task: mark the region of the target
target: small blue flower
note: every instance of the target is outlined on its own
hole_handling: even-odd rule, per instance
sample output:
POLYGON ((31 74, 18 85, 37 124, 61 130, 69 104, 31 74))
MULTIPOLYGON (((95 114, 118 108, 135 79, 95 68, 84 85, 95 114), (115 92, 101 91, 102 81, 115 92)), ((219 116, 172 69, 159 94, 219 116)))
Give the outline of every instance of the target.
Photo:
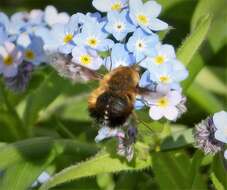
POLYGON ((48 6, 45 8, 44 15, 44 20, 48 26, 52 27, 53 25, 58 24, 64 24, 68 23, 69 19, 70 18, 68 14, 64 12, 60 13, 58 13, 57 9, 53 6, 48 6))
POLYGON ((4 77, 13 77, 17 75, 18 70, 18 66, 22 63, 23 59, 23 55, 21 51, 19 50, 18 49, 13 43, 9 42, 3 42, 5 43, 1 46, 0 47, 0 73, 2 73, 4 77))
POLYGON ((150 56, 141 62, 140 65, 141 66, 147 69, 148 69, 153 66, 160 66, 160 67, 165 64, 170 64, 168 63, 173 61, 172 60, 176 59, 176 56, 174 48, 172 45, 165 44, 163 45, 160 43, 158 43, 154 48, 154 54, 151 56, 150 56))
POLYGON ((107 16, 108 22, 106 26, 105 25, 105 30, 110 33, 119 41, 123 40, 126 36, 129 33, 135 31, 136 27, 133 25, 132 24, 128 17, 128 12, 129 11, 125 10, 120 13, 115 11, 112 11, 107 14, 107 16))
POLYGON ((123 44, 122 44, 119 43, 114 45, 111 52, 111 56, 106 59, 105 66, 109 70, 116 68, 120 66, 129 66, 133 64, 135 64, 135 59, 133 55, 128 52, 123 44))
POLYGON ((97 53, 96 51, 89 48, 90 49, 80 46, 76 46, 72 51, 72 62, 75 62, 73 63, 78 64, 88 68, 92 70, 98 70, 101 66, 103 64, 103 60, 101 58, 97 53))
POLYGON ((36 36, 29 35, 25 33, 24 33, 20 35, 19 36, 17 40, 17 44, 22 48, 24 55, 24 60, 25 60, 30 63, 34 63, 32 64, 37 65, 39 64, 44 60, 44 56, 43 43, 42 39, 36 36))
POLYGON ((93 0, 92 4, 93 4, 94 7, 98 10, 102 12, 116 11, 120 11, 128 6, 128 0, 93 0))
POLYGON ((174 89, 179 87, 178 83, 184 80, 188 77, 189 74, 188 71, 182 63, 176 59, 169 60, 166 64, 162 64, 161 66, 156 64, 154 64, 154 58, 150 57, 148 57, 143 61, 141 62, 141 66, 145 67, 150 73, 151 80, 152 80, 159 83, 168 84, 172 84, 174 89))
POLYGON ((105 24, 104 22, 97 24, 99 23, 94 22, 90 22, 89 24, 84 25, 82 32, 83 33, 78 34, 76 39, 75 40, 76 44, 79 46, 83 46, 87 47, 100 51, 105 51, 111 49, 111 48, 113 45, 114 44, 112 40, 108 39, 107 38, 108 34, 102 30, 105 24))
POLYGON ((10 22, 8 16, 1 12, 0 13, 0 27, 2 27, 7 31, 9 31, 10 22))
POLYGON ((227 143, 227 112, 223 111, 217 113, 215 113, 213 117, 213 121, 216 128, 217 129, 215 133, 215 138, 219 141, 224 142, 222 143, 227 143))
POLYGON ((0 26, 0 45, 1 45, 6 41, 8 40, 8 36, 4 28, 2 27, 4 26, 0 26))
POLYGON ((152 31, 157 31, 164 30, 168 28, 168 24, 156 18, 159 16, 159 15, 161 11, 161 5, 154 1, 147 1, 147 2, 143 4, 144 3, 140 0, 130 0, 129 3, 129 7, 130 11, 129 15, 133 22, 136 26, 139 26, 147 32, 149 33, 152 31))
POLYGON ((151 56, 155 54, 155 49, 154 49, 157 44, 158 42, 159 44, 159 39, 157 35, 152 33, 152 34, 149 35, 141 30, 142 29, 137 29, 135 33, 132 35, 128 41, 127 45, 127 49, 131 52, 133 53, 136 58, 136 62, 138 62, 145 58, 147 56, 151 56))
POLYGON ((164 66, 160 68, 161 67, 154 67, 150 69, 149 70, 150 74, 150 78, 151 80, 156 82, 158 83, 169 84, 173 83, 174 79, 172 78, 177 74, 173 72, 173 69, 171 65, 164 65, 164 66))
POLYGON ((75 46, 75 37, 79 29, 77 17, 72 17, 71 18, 67 24, 57 24, 52 27, 52 31, 51 32, 56 42, 56 47, 58 47, 59 52, 66 54, 69 54, 75 46))

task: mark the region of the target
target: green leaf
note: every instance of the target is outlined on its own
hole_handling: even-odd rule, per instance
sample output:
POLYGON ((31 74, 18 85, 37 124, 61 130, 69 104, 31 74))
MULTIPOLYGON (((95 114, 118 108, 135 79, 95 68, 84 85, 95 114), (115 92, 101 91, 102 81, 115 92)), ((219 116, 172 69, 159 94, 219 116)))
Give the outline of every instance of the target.
POLYGON ((189 189, 193 190, 196 189, 206 189, 206 186, 199 169, 200 169, 201 163, 204 157, 204 153, 199 150, 197 150, 192 159, 192 161, 189 172, 189 189))
POLYGON ((43 82, 39 87, 28 96, 26 102, 26 106, 23 117, 24 119, 25 126, 27 126, 29 131, 30 136, 31 134, 31 128, 36 121, 38 117, 39 113, 42 109, 47 107, 51 102, 65 90, 67 86, 65 80, 60 77, 56 72, 52 72, 43 82))
POLYGON ((223 109, 223 106, 218 99, 218 98, 211 93, 207 90, 205 89, 200 85, 196 83, 193 83, 187 91, 187 95, 193 100, 202 108, 208 113, 214 113, 219 111, 223 109))
POLYGON ((211 22, 211 18, 208 14, 207 16, 203 18, 203 19, 196 29, 187 37, 179 49, 178 48, 177 55, 178 59, 182 61, 184 63, 182 64, 188 65, 195 54, 201 45, 204 40, 205 40, 210 27, 211 22))
POLYGON ((39 176, 47 167, 54 159, 56 155, 55 154, 52 154, 43 160, 42 159, 38 161, 28 162, 21 162, 11 166, 12 167, 8 168, 4 174, 3 180, 1 185, 0 189, 5 190, 22 190, 29 189, 33 183, 39 176))
POLYGON ((214 159, 212 165, 212 170, 213 172, 211 174, 211 179, 213 182, 215 186, 218 190, 220 189, 221 190, 226 188, 227 186, 227 174, 224 164, 224 162, 226 162, 226 160, 224 160, 223 154, 221 153, 219 154, 217 154, 214 159))
POLYGON ((163 151, 175 149, 181 148, 187 146, 188 146, 194 143, 193 129, 188 129, 186 130, 185 130, 178 132, 175 133, 170 136, 169 136, 163 140, 160 146, 162 152, 163 151))
POLYGON ((88 160, 67 168, 66 168, 59 173, 54 176, 45 184, 41 187, 41 190, 45 190, 63 183, 69 182, 69 181, 77 179, 84 177, 93 176, 100 174, 109 173, 114 173, 122 171, 134 171, 143 169, 151 166, 151 157, 149 153, 149 148, 148 146, 141 143, 137 143, 136 146, 136 154, 135 158, 132 162, 128 163, 125 159, 119 159, 119 157, 114 154, 104 150, 95 156, 88 160))
POLYGON ((181 162, 183 161, 181 161, 174 155, 170 153, 157 153, 153 155, 153 170, 155 175, 155 179, 156 179, 159 185, 161 190, 165 190, 169 189, 174 190, 178 190, 187 189, 187 180, 188 176, 186 168, 182 167, 181 162))
POLYGON ((198 4, 193 15, 193 17, 191 21, 191 30, 194 30, 196 27, 200 22, 207 14, 214 15, 214 17, 218 17, 222 16, 218 14, 220 14, 220 10, 225 10, 226 5, 227 7, 227 2, 224 0, 200 0, 198 3, 198 4))
POLYGON ((189 74, 188 78, 184 81, 183 80, 182 86, 184 91, 186 91, 189 87, 194 81, 197 76, 200 72, 204 66, 204 62, 202 56, 198 53, 196 53, 192 60, 188 65, 187 68, 189 72, 189 74))
POLYGON ((29 139, 0 147, 0 169, 4 169, 17 162, 24 161, 28 161, 33 160, 39 158, 45 157, 49 152, 54 151, 58 154, 67 153, 75 154, 79 152, 81 154, 91 155, 97 152, 97 148, 95 146, 83 143, 80 143, 74 140, 64 140, 45 137, 41 138, 35 138, 29 139))
POLYGON ((223 81, 218 78, 218 76, 213 73, 211 69, 213 68, 208 69, 210 68, 209 67, 205 67, 200 73, 196 79, 196 82, 208 90, 216 93, 222 95, 227 96, 227 86, 223 81), (207 82, 209 79, 209 83, 207 82))

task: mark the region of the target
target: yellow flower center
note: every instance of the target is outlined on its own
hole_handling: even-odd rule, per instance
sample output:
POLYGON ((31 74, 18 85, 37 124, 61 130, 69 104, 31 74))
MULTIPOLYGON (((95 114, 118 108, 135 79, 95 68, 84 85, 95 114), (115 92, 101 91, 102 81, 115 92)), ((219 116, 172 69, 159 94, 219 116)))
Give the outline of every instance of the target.
POLYGON ((114 3, 111 7, 111 10, 116 11, 120 11, 122 7, 121 3, 117 2, 118 3, 114 3))
POLYGON ((9 65, 13 64, 13 57, 9 55, 5 57, 3 61, 5 65, 9 65))
POLYGON ((25 53, 25 57, 30 60, 33 60, 35 57, 35 53, 33 51, 29 50, 28 49, 25 53))
POLYGON ((92 60, 91 56, 87 55, 82 55, 80 58, 80 62, 85 65, 91 64, 92 60))
POLYGON ((88 39, 88 42, 87 42, 89 46, 94 47, 96 47, 98 43, 97 39, 93 38, 88 39))
POLYGON ((137 20, 139 23, 140 24, 145 25, 145 26, 149 24, 149 20, 147 16, 141 14, 137 16, 137 20))
POLYGON ((169 102, 167 98, 165 97, 161 98, 160 98, 157 103, 159 107, 163 107, 163 108, 168 106, 169 104, 169 102))
POLYGON ((155 57, 155 63, 161 65, 159 64, 163 64, 165 61, 165 60, 164 56, 160 55, 159 55, 155 57))
POLYGON ((65 35, 64 39, 64 43, 66 43, 66 44, 70 42, 71 40, 72 42, 73 36, 72 34, 68 34, 66 35, 65 35))
POLYGON ((159 82, 165 83, 169 83, 170 81, 170 77, 168 76, 160 76, 159 80, 161 81, 159 82))

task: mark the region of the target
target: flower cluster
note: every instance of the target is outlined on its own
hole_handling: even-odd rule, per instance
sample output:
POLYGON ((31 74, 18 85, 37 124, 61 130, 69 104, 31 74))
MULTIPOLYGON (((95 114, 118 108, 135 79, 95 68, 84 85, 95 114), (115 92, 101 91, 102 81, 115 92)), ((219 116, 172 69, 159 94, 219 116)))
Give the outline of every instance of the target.
MULTIPOLYGON (((208 117, 207 119, 196 125, 195 134, 196 147, 202 150, 206 154, 211 154, 213 155, 219 152, 224 150, 224 145, 227 144, 227 112, 223 111, 216 113, 211 117, 208 117)), ((227 150, 225 150, 224 155, 227 160, 227 150)))
MULTIPOLYGON (((44 41, 44 50, 51 53, 56 52, 64 55, 66 61, 51 61, 54 68, 58 70, 60 74, 74 80, 88 79, 93 79, 90 74, 82 71, 77 65, 98 72, 101 67, 106 68, 107 72, 112 70, 120 66, 128 66, 137 65, 144 72, 141 77, 140 87, 150 89, 150 92, 139 96, 135 104, 135 108, 140 109, 145 106, 150 107, 149 115, 154 120, 158 120, 164 117, 169 120, 174 121, 182 115, 186 110, 185 104, 186 100, 181 91, 180 82, 187 78, 188 72, 184 66, 177 58, 173 46, 166 44, 162 44, 156 32, 168 29, 168 24, 162 21, 158 17, 161 12, 161 5, 154 1, 148 1, 144 3, 140 0, 93 0, 92 5, 99 11, 107 14, 103 18, 99 12, 86 14, 78 13, 72 15, 66 23, 55 24, 49 29, 43 29, 36 32, 44 41)), ((96 139, 98 141, 111 137, 116 137, 118 140, 118 153, 124 156, 130 160, 132 159, 133 151, 132 145, 136 138, 129 136, 131 127, 116 129, 112 129, 105 125, 102 126, 96 139)), ((135 129, 133 135, 136 136, 137 132, 135 129)), ((58 57, 54 60, 60 60, 58 57)))
MULTIPOLYGON (((160 40, 157 32, 168 29, 169 25, 158 18, 161 12, 161 5, 153 0, 146 1, 144 4, 142 0, 93 0, 92 4, 99 11, 107 15, 103 16, 98 12, 85 14, 79 13, 70 16, 65 13, 58 13, 54 7, 48 6, 44 11, 38 10, 17 13, 9 18, 1 12, 0 19, 0 71, 5 79, 6 84, 13 89, 25 89, 27 83, 33 68, 43 62, 51 63, 61 76, 67 77, 75 81, 91 80, 100 77, 94 73, 99 71, 100 68, 105 68, 107 73, 120 66, 130 66, 135 65, 140 68, 142 72, 141 79, 139 83, 140 88, 150 89, 147 93, 138 95, 135 105, 135 109, 141 109, 146 106, 150 108, 149 115, 154 120, 159 120, 163 118, 174 121, 182 115, 186 110, 185 104, 186 99, 182 94, 180 82, 187 78, 188 72, 184 66, 176 57, 174 47, 168 44, 163 44, 160 40)), ((124 156, 130 161, 133 156, 133 147, 137 134, 137 129, 130 124, 120 129, 112 129, 105 125, 102 126, 96 139, 98 141, 110 137, 116 137, 118 140, 118 154, 124 156)))
POLYGON ((69 18, 68 14, 64 13, 59 14, 55 8, 51 6, 47 6, 45 11, 39 10, 33 10, 30 12, 20 12, 16 13, 9 17, 3 13, 0 13, 0 73, 3 77, 7 86, 11 89, 17 91, 21 91, 25 90, 27 84, 30 78, 32 70, 45 61, 44 41, 41 34, 44 30, 48 30, 54 26, 55 24, 68 22, 69 18))

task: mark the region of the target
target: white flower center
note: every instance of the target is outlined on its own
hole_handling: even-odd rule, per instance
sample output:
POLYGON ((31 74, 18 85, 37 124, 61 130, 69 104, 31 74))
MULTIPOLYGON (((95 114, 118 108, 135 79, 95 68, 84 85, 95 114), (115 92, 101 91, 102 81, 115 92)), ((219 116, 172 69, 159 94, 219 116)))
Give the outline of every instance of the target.
POLYGON ((138 40, 136 43, 136 47, 137 51, 143 51, 145 49, 146 45, 144 41, 142 40, 138 40))
POLYGON ((121 31, 125 30, 125 26, 124 23, 120 22, 116 22, 114 25, 115 30, 119 32, 123 32, 121 31))

